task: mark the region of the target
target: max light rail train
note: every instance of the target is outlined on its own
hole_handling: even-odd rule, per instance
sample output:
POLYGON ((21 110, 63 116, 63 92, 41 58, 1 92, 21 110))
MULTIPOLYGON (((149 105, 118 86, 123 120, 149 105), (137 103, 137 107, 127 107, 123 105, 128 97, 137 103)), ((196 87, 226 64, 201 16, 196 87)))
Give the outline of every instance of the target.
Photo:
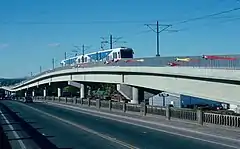
POLYGON ((121 48, 117 48, 104 50, 99 51, 86 54, 82 55, 77 55, 77 56, 62 60, 61 63, 62 66, 70 65, 74 65, 84 63, 97 62, 101 61, 105 62, 108 61, 112 61, 119 60, 123 58, 133 58, 134 52, 135 51, 131 48, 125 47, 119 47, 121 48))

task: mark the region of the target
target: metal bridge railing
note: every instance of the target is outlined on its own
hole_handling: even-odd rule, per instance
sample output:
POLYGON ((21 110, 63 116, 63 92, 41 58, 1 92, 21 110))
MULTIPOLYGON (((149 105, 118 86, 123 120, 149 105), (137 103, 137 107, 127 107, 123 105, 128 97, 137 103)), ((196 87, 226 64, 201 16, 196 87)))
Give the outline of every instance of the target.
POLYGON ((82 102, 83 105, 88 105, 88 99, 83 99, 82 102))
POLYGON ((126 106, 126 111, 139 112, 141 112, 141 105, 137 104, 135 104, 127 103, 126 106))
POLYGON ((236 127, 240 127, 240 116, 226 115, 217 114, 211 113, 204 113, 204 117, 203 120, 205 123, 209 123, 213 124, 222 125, 236 127))
POLYGON ((66 99, 67 103, 73 103, 74 99, 73 101, 73 98, 66 98, 67 100, 66 99))
POLYGON ((90 106, 96 106, 96 100, 90 100, 90 106))
POLYGON ((171 108, 171 113, 170 111, 171 117, 182 119, 194 121, 197 121, 197 112, 196 110, 188 109, 190 110, 186 109, 183 109, 171 108))
POLYGON ((147 105, 147 113, 150 114, 160 115, 165 116, 166 114, 166 108, 165 107, 155 106, 147 105))
POLYGON ((123 110, 123 104, 119 102, 112 102, 112 109, 119 110, 123 110))
POLYGON ((100 107, 105 108, 109 108, 109 101, 100 100, 100 107))
POLYGON ((67 98, 62 97, 61 96, 59 101, 61 102, 65 102, 65 99, 67 98))

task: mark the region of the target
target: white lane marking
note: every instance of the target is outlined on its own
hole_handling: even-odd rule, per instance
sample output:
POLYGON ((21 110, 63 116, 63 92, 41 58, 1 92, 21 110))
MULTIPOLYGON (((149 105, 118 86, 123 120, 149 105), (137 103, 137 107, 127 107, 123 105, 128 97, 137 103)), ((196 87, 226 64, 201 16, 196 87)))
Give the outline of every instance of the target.
MULTIPOLYGON (((8 125, 8 127, 12 130, 14 130, 13 126, 12 126, 8 120, 2 112, 0 109, 0 113, 3 118, 8 125)), ((22 140, 17 140, 17 141, 19 144, 21 148, 22 149, 27 149, 22 140)), ((16 131, 12 131, 15 138, 20 138, 16 131)))
MULTIPOLYGON (((104 115, 116 117, 132 120, 145 123, 152 124, 159 126, 166 127, 179 130, 186 131, 193 133, 195 133, 199 134, 216 138, 219 138, 228 140, 233 141, 240 142, 240 140, 227 137, 216 135, 214 135, 197 131, 192 130, 184 128, 176 127, 170 125, 162 124, 155 122, 143 120, 127 116, 118 115, 104 112, 91 110, 87 109, 84 109, 80 107, 76 107, 74 106, 61 104, 55 103, 50 103, 50 102, 46 104, 52 104, 53 106, 55 105, 57 107, 66 107, 64 108, 69 109, 77 112, 84 113, 90 115, 94 115, 94 116, 106 118, 110 119, 112 118, 101 116, 98 114, 102 114, 104 115), (96 114, 91 114, 94 113, 96 114)), ((111 119, 115 120, 114 118, 111 119)))
MULTIPOLYGON (((60 106, 61 107, 63 106, 67 109, 78 112, 90 115, 94 115, 95 116, 113 120, 118 121, 123 123, 127 123, 133 125, 150 129, 174 135, 176 135, 180 136, 197 140, 210 143, 224 146, 232 148, 239 149, 239 147, 226 144, 214 141, 203 139, 187 135, 184 135, 179 133, 166 131, 161 129, 151 127, 140 124, 135 123, 126 121, 113 118, 105 116, 99 115, 98 111, 91 111, 86 109, 82 109, 78 107, 75 107, 67 105, 55 104, 60 106), (98 114, 93 114, 93 113, 97 113, 98 114), (75 110, 78 109, 80 110, 75 110), (83 111, 78 111, 81 110, 83 111), (88 112, 85 112, 86 111, 88 112)), ((226 138, 228 137, 217 136, 209 134, 205 134, 200 132, 188 130, 186 129, 185 131, 193 132, 194 133, 198 133, 204 135, 213 137, 217 138, 226 139, 233 141, 240 142, 240 141, 236 139, 226 138)), ((106 115, 110 114, 109 115, 123 118, 127 119, 134 120, 151 124, 151 123, 155 124, 154 122, 148 122, 146 121, 133 118, 116 115, 111 114, 107 113, 106 114, 106 115)), ((162 124, 160 124, 156 123, 156 126, 157 125, 177 129, 181 130, 181 128, 178 128, 162 124)), ((56 103, 49 103, 53 105, 56 103)), ((101 112, 104 114, 106 113, 101 112)), ((184 130, 183 128, 182 130, 184 130)))
MULTIPOLYGON (((40 113, 44 114, 48 116, 56 119, 63 122, 76 127, 85 131, 89 133, 91 133, 107 140, 118 144, 130 149, 139 149, 139 148, 124 142, 108 136, 97 132, 82 125, 77 124, 73 122, 63 119, 57 116, 55 116, 53 115, 38 109, 32 107, 27 105, 23 105, 25 106, 40 113)), ((20 104, 19 102, 18 104, 20 104)))

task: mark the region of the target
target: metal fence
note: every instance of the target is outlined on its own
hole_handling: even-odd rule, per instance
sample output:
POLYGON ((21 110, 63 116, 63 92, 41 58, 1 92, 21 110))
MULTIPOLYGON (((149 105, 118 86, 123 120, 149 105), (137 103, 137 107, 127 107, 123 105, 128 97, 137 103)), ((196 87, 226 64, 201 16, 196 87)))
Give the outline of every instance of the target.
POLYGON ((146 109, 147 107, 147 112, 148 114, 152 114, 166 116, 166 108, 165 107, 155 106, 147 105, 146 109))
POLYGON ((109 107, 109 101, 100 100, 100 107, 107 108, 109 107))
POLYGON ((208 123, 220 125, 231 126, 236 127, 240 127, 240 116, 227 115, 223 115, 211 113, 204 113, 204 116, 203 121, 206 123, 208 123))
POLYGON ((76 104, 81 104, 81 99, 80 98, 76 98, 76 104))
POLYGON ((188 120, 197 121, 197 112, 196 110, 192 110, 184 109, 185 110, 176 108, 171 108, 171 117, 182 119, 188 120))
POLYGON ((58 97, 54 97, 54 101, 59 101, 59 98, 58 97))
POLYGON ((119 110, 123 110, 123 104, 119 102, 112 102, 112 109, 119 110))
POLYGON ((73 98, 66 98, 67 100, 66 99, 67 103, 73 103, 74 99, 73 101, 73 98))
POLYGON ((96 100, 90 100, 90 106, 96 106, 96 100))
POLYGON ((62 97, 60 97, 59 101, 61 102, 65 102, 66 98, 62 97))
POLYGON ((83 99, 82 102, 83 105, 88 105, 88 100, 87 99, 83 99))
MULTIPOLYGON (((205 123, 212 124, 236 127, 240 128, 240 116, 229 115, 219 114, 204 112, 200 110, 188 109, 174 108, 166 107, 154 106, 142 104, 134 104, 118 102, 103 100, 93 100, 87 99, 59 97, 34 97, 34 100, 45 100, 54 102, 55 101, 66 103, 70 103, 80 105, 89 105, 87 106, 98 108, 103 108, 111 110, 112 109, 125 112, 128 111, 139 113, 142 113, 142 115, 147 115, 149 114, 154 115, 165 116, 167 119, 174 118, 191 121, 201 124, 205 123), (98 103, 99 103, 99 107, 98 107, 98 103)), ((23 101, 22 98, 18 98, 17 100, 23 101)))
POLYGON ((127 103, 126 106, 126 111, 139 112, 141 112, 141 106, 137 104, 133 104, 127 103))

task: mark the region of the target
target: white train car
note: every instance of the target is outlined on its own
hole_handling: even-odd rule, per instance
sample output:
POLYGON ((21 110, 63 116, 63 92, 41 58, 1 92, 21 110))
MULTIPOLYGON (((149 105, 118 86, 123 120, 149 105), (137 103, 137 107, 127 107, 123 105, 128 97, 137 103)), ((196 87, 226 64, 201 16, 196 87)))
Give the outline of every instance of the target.
POLYGON ((79 56, 74 56, 76 57, 72 57, 67 59, 62 60, 60 64, 63 66, 74 66, 75 65, 77 61, 76 61, 78 57, 79 56))
POLYGON ((122 47, 120 48, 116 48, 112 49, 104 50, 99 51, 90 53, 83 55, 81 55, 64 60, 61 61, 61 63, 63 66, 68 65, 73 65, 77 64, 93 62, 104 61, 113 61, 118 60, 124 58, 133 58, 134 52, 132 48, 122 47))

